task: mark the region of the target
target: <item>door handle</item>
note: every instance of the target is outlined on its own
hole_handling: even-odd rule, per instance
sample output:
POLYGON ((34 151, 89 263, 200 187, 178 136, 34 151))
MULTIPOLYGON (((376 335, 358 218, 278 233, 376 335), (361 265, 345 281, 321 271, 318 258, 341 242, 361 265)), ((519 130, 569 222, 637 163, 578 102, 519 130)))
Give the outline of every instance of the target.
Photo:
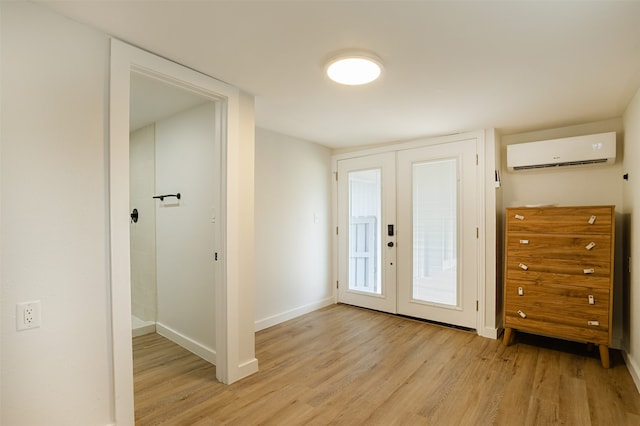
POLYGON ((394 247, 394 242, 388 242, 387 245, 389 247, 394 247))

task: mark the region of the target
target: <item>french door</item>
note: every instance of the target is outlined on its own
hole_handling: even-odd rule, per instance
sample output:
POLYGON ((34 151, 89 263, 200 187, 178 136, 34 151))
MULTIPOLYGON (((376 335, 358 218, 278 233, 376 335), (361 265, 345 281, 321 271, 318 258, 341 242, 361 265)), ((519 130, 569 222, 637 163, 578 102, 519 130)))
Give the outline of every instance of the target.
POLYGON ((395 261, 396 252, 395 247, 395 153, 386 153, 338 161, 338 245, 339 257, 338 262, 339 278, 338 297, 341 302, 392 313, 397 313, 397 299, 395 261))
POLYGON ((395 313, 472 328, 476 328, 476 310, 478 269, 477 248, 476 139, 468 140, 342 160, 338 161, 338 271, 339 285, 338 298, 340 302, 395 313))

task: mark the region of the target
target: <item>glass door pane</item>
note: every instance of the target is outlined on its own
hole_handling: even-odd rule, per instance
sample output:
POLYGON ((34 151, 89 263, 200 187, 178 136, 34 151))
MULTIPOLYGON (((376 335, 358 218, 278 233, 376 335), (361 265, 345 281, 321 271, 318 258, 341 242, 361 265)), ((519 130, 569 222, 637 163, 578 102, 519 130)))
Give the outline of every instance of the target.
POLYGON ((381 279, 381 213, 382 207, 381 202, 381 169, 376 169, 349 172, 348 176, 349 188, 349 276, 348 285, 350 290, 376 294, 382 294, 381 279))
POLYGON ((457 270, 457 201, 458 197, 457 184, 457 160, 454 158, 413 164, 412 176, 413 212, 413 270, 412 299, 421 301, 454 306, 458 305, 457 270))
POLYGON ((477 189, 476 138, 400 151, 398 155, 398 245, 397 249, 398 281, 398 311, 402 314, 475 329, 478 314, 476 309, 478 284, 477 189))

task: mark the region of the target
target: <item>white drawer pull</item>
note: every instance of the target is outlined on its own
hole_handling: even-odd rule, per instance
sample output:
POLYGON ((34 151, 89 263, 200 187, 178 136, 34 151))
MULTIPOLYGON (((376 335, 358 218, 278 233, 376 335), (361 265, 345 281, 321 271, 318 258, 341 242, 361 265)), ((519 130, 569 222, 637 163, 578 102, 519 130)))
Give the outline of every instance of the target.
POLYGON ((526 270, 525 271, 529 269, 528 266, 522 263, 520 263, 519 266, 522 270, 526 270))
POLYGON ((584 274, 592 274, 596 271, 595 270, 594 268, 586 268, 588 269, 584 269, 584 274))
POLYGON ((523 287, 518 287, 518 294, 519 296, 523 296, 524 294, 524 292, 523 287))
POLYGON ((588 250, 590 250, 596 246, 596 243, 594 242, 590 242, 589 244, 584 247, 588 250))
POLYGON ((596 216, 594 215, 592 215, 589 220, 588 223, 592 225, 593 224, 594 224, 596 220, 596 216))
POLYGON ((590 326, 600 326, 599 321, 589 321, 586 323, 590 326))
POLYGON ((525 313, 520 310, 517 311, 517 312, 519 316, 521 316, 523 319, 526 318, 527 315, 525 313))
POLYGON ((525 217, 519 214, 515 214, 515 219, 522 220, 526 219, 525 218, 525 217))
POLYGON ((523 245, 529 244, 529 240, 519 240, 520 244, 525 244, 523 245))
POLYGON ((594 305, 595 304, 595 300, 593 295, 588 295, 588 302, 590 305, 594 305))

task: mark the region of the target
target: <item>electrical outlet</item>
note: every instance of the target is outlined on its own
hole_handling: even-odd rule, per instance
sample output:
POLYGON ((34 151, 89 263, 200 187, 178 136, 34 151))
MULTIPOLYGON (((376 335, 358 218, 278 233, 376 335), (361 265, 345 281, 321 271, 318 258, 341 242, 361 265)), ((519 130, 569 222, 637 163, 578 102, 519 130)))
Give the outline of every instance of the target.
POLYGON ((18 331, 41 327, 41 305, 39 300, 28 302, 20 303, 16 305, 16 326, 18 331))

